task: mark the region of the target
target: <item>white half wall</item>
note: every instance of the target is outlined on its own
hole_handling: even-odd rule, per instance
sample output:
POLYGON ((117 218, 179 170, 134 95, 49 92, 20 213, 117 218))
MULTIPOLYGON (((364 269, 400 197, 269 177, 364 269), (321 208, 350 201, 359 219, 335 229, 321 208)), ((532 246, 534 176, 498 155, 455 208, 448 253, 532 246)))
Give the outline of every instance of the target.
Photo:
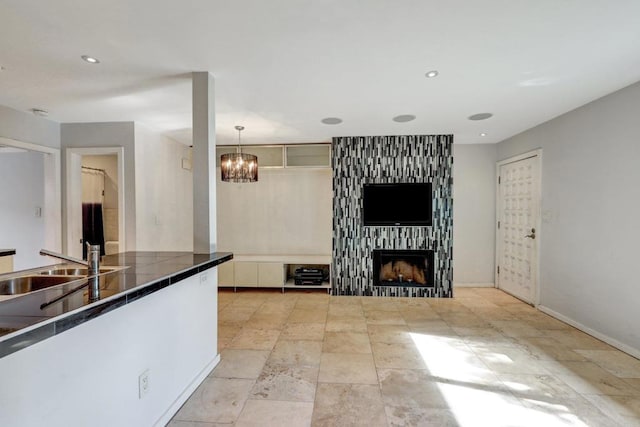
POLYGON ((640 197, 638 197, 640 148, 638 141, 640 133, 640 83, 636 83, 502 142, 498 146, 498 159, 504 159, 538 148, 542 148, 542 219, 540 261, 540 304, 548 309, 605 337, 611 337, 610 344, 621 343, 640 352, 640 318, 637 269, 640 239, 640 197))
POLYGON ((165 251, 193 251, 193 187, 192 172, 182 168, 182 159, 189 156, 189 147, 152 131, 137 122, 135 128, 135 149, 137 162, 135 174, 136 198, 136 250, 165 251))
POLYGON ((14 270, 21 270, 51 264, 51 259, 39 255, 39 250, 46 247, 45 222, 44 158, 45 154, 33 152, 20 152, 16 153, 0 153, 0 196, 2 200, 2 209, 0 209, 0 248, 17 249, 14 258, 14 270), (36 209, 40 209, 40 216, 36 216, 36 209))
POLYGON ((217 350, 217 268, 212 268, 31 346, 0 359, 0 403, 0 426, 61 426, 164 426, 219 361, 217 350), (138 380, 145 370, 149 376, 149 392, 140 398, 138 380))
POLYGON ((453 170, 453 270, 454 286, 494 286, 495 246, 496 196, 495 169, 497 149, 495 144, 477 144, 467 145, 453 144, 454 165, 453 170))
POLYGON ((328 168, 259 169, 259 182, 237 184, 220 181, 220 167, 217 167, 217 231, 219 251, 231 251, 237 254, 320 255, 331 255, 332 249, 332 170, 328 168))

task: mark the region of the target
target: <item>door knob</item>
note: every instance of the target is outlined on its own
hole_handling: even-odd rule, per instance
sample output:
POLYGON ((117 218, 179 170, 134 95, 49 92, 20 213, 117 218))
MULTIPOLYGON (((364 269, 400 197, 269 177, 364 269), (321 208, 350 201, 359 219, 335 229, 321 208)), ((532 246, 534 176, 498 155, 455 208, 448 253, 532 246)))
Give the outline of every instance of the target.
POLYGON ((535 239, 536 235, 535 237, 535 228, 532 228, 531 230, 531 234, 526 235, 525 238, 528 238, 535 239))

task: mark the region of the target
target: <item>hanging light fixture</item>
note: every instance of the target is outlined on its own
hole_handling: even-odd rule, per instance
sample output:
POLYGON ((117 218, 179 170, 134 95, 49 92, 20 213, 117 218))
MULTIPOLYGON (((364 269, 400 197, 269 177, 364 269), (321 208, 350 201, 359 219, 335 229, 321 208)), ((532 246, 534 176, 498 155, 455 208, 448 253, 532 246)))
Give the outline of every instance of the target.
POLYGON ((242 153, 241 144, 241 132, 245 128, 242 126, 235 126, 235 128, 238 132, 238 149, 237 153, 229 153, 221 155, 221 177, 222 181, 240 183, 254 182, 258 181, 258 161, 257 156, 250 154, 242 153))

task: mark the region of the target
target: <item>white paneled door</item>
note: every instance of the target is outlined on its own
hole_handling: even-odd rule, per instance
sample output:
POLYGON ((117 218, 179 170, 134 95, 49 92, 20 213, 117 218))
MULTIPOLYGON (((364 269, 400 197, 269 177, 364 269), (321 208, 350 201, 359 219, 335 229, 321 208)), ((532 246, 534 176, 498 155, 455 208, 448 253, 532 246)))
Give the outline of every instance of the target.
POLYGON ((540 197, 540 156, 538 152, 498 163, 498 193, 497 214, 498 218, 497 239, 497 287, 526 302, 533 304, 537 303, 537 288, 538 256, 540 197))

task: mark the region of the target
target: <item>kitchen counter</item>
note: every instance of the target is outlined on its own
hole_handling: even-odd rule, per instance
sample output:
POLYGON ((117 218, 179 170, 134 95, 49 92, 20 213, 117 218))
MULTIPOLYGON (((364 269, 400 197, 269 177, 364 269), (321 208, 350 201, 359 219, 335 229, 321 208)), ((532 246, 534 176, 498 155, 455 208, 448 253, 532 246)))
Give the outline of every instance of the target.
POLYGON ((14 249, 0 249, 0 257, 16 255, 16 250, 14 249))
POLYGON ((181 281, 232 259, 234 254, 226 252, 219 252, 208 254, 196 254, 188 252, 127 252, 103 257, 101 266, 126 266, 126 268, 98 275, 100 292, 98 301, 89 301, 87 285, 65 298, 42 309, 40 306, 87 282, 86 278, 34 292, 10 297, 0 302, 0 358, 16 352, 46 339, 54 336, 172 285, 178 285, 181 281))

